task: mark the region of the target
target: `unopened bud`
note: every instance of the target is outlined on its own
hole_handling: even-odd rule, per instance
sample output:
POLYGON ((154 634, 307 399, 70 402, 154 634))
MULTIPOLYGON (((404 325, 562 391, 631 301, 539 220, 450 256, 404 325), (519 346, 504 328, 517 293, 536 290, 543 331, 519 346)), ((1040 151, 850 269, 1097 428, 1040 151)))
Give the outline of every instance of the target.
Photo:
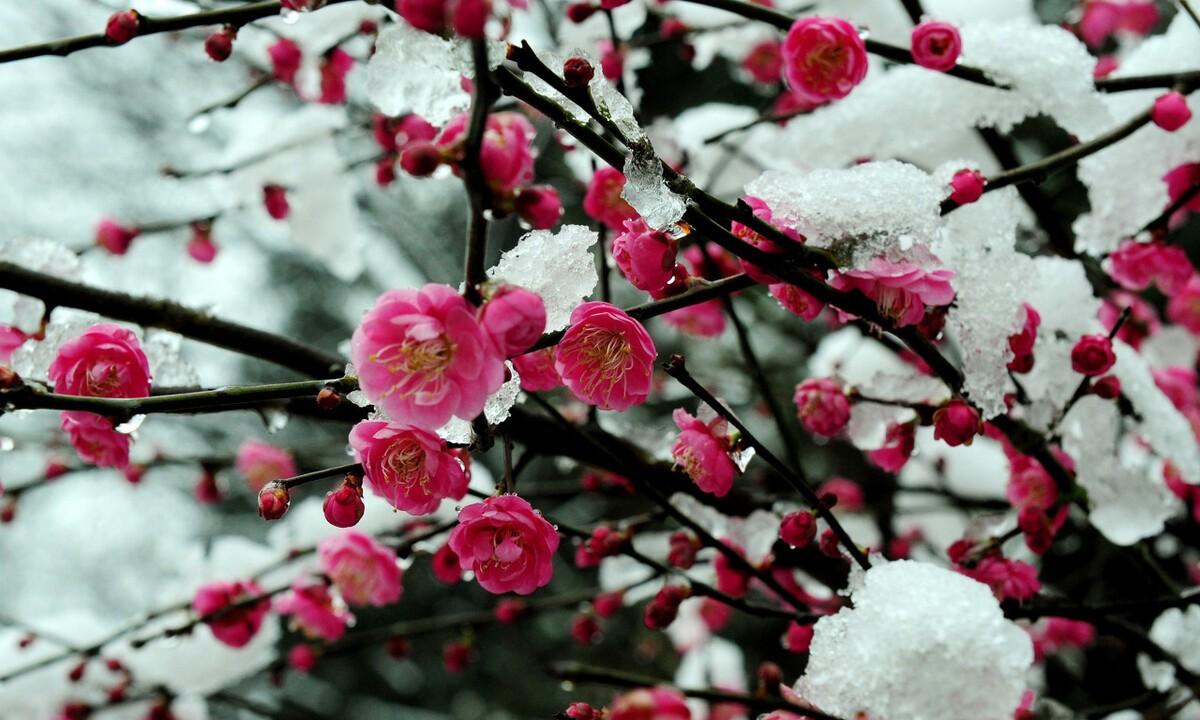
POLYGON ((362 517, 365 511, 361 481, 356 475, 348 474, 337 489, 327 493, 323 507, 325 518, 331 525, 341 528, 351 527, 357 524, 362 517))
POLYGON ((407 173, 416 177, 425 177, 431 175, 442 164, 442 156, 440 150, 434 143, 427 141, 412 142, 401 154, 400 159, 401 168, 407 173))
POLYGON ((340 405, 342 398, 341 394, 331 388, 324 388, 317 394, 316 403, 321 409, 329 411, 334 409, 340 405))
POLYGON ((236 30, 230 27, 226 27, 209 35, 204 44, 206 54, 215 62, 223 62, 231 56, 233 48, 233 44, 236 37, 236 30))
POLYGON ((587 2, 578 2, 569 4, 566 9, 566 16, 569 21, 578 24, 583 22, 596 12, 597 7, 587 2))
POLYGON ((109 42, 116 45, 121 45, 127 42, 137 35, 140 28, 140 15, 133 9, 115 13, 108 19, 105 30, 105 35, 109 42))
POLYGON ((594 76, 594 68, 590 62, 584 58, 576 56, 568 58, 563 65, 563 73, 564 81, 567 87, 576 88, 580 88, 588 85, 594 76))
POLYGON ((276 520, 282 517, 287 512, 290 502, 290 494, 288 488, 281 483, 276 481, 267 484, 258 493, 258 510, 261 517, 266 520, 276 520))

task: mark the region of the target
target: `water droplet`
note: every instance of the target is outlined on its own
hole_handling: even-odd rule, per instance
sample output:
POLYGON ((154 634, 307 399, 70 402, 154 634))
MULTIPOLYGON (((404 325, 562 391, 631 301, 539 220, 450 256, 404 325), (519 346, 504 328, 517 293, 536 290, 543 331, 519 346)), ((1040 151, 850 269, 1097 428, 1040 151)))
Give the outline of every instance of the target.
POLYGON ((15 442, 13 438, 6 436, 0 436, 0 451, 5 452, 12 451, 15 447, 15 442))
POLYGON ((288 413, 275 408, 265 408, 260 411, 267 427, 268 432, 273 433, 278 433, 286 427, 290 418, 288 413))
POLYGON ((194 134, 200 134, 205 132, 211 125, 211 115, 207 113, 203 113, 195 116, 189 120, 187 127, 188 131, 194 134))
POLYGON ((291 25, 296 23, 299 19, 300 13, 294 10, 287 9, 281 13, 282 21, 286 24, 291 25))
POLYGON ((573 692, 575 688, 575 684, 570 681, 563 681, 561 684, 561 689, 566 692, 573 692))

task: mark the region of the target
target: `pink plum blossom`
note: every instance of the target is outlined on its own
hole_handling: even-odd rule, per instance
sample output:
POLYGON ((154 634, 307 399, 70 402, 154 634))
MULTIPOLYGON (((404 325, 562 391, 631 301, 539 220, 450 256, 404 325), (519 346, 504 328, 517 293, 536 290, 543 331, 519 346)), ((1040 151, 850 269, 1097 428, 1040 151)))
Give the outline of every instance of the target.
POLYGON ((612 254, 614 262, 634 287, 647 292, 655 292, 663 288, 672 277, 678 248, 678 242, 668 234, 651 228, 640 218, 623 221, 624 230, 613 239, 612 254))
POLYGON ((488 396, 497 391, 504 381, 503 360, 476 320, 469 304, 449 286, 429 283, 420 290, 393 290, 382 294, 354 332, 351 343, 351 359, 359 375, 360 387, 367 398, 398 422, 426 429, 437 429, 455 416, 469 421, 481 413, 488 396))
POLYGON ((626 182, 625 176, 616 169, 604 167, 597 170, 589 182, 583 201, 583 209, 590 218, 605 225, 614 232, 621 232, 624 221, 638 217, 636 212, 621 195, 626 182))
POLYGON ((794 396, 794 401, 798 409, 798 416, 809 431, 822 436, 832 437, 838 434, 850 420, 850 405, 849 400, 838 383, 831 378, 810 378, 797 385, 794 396))
POLYGON ((192 605, 193 611, 202 618, 218 641, 233 648, 241 648, 250 642, 260 629, 271 607, 271 603, 257 584, 252 581, 216 581, 200 587, 195 594, 192 605))
POLYGON ((540 339, 546 324, 546 309, 542 298, 535 293, 517 286, 504 284, 489 293, 487 300, 479 312, 479 322, 499 353, 505 357, 522 354, 540 339))
POLYGON ((643 326, 620 309, 608 303, 593 301, 578 306, 571 314, 570 326, 557 346, 555 358, 556 367, 565 384, 577 397, 601 409, 622 411, 644 402, 650 391, 656 349, 652 340, 643 326))
POLYGON ((731 444, 726 421, 719 416, 706 423, 691 415, 680 407, 673 411, 673 419, 681 432, 670 450, 676 466, 681 467, 699 488, 718 497, 726 495, 732 487, 737 470, 729 455, 731 444))
POLYGON ((946 269, 928 270, 910 262, 902 261, 894 263, 881 258, 874 258, 864 269, 850 270, 835 274, 830 283, 834 287, 843 290, 859 290, 875 302, 881 314, 891 319, 899 326, 918 324, 924 316, 927 306, 946 306, 954 299, 954 290, 950 281, 956 276, 953 271, 946 269))
POLYGON ((911 51, 916 64, 929 69, 945 72, 955 66, 962 49, 962 40, 958 29, 950 23, 938 21, 925 21, 916 26, 911 33, 911 51))
POLYGON ((465 496, 468 485, 468 477, 457 457, 449 452, 444 440, 432 432, 392 422, 368 420, 359 423, 351 430, 349 441, 356 457, 364 465, 366 486, 376 495, 382 497, 395 508, 416 515, 434 512, 444 498, 460 499, 465 496))
POLYGON ((297 466, 290 452, 284 449, 259 440, 247 440, 239 447, 235 460, 235 468, 245 478, 252 489, 258 490, 273 480, 289 478, 298 474, 297 466))
POLYGON ((523 354, 512 358, 513 365, 520 377, 520 382, 522 389, 528 392, 534 392, 551 390, 561 385, 562 381, 555 366, 555 351, 554 347, 549 347, 523 354))
POLYGON ((333 581, 346 601, 352 605, 368 605, 383 606, 396 602, 402 594, 402 573, 397 561, 395 552, 371 537, 356 531, 350 530, 326 538, 318 544, 318 554, 322 572, 333 581))
POLYGON ((550 582, 553 571, 552 561, 559 544, 559 533, 526 500, 514 495, 501 495, 464 507, 459 514, 458 523, 451 532, 448 544, 458 558, 462 571, 473 571, 478 582, 487 591, 496 594, 508 592, 527 595, 550 582))
POLYGON ((865 46, 856 28, 845 20, 839 18, 805 17, 796 21, 788 31, 782 48, 784 73, 790 91, 806 101, 818 103, 845 97, 864 79, 868 69, 868 60, 865 46))
POLYGON ((310 638, 336 642, 344 633, 346 626, 352 616, 340 601, 333 596, 328 585, 323 582, 299 578, 291 584, 290 590, 275 602, 275 610, 282 615, 289 615, 297 628, 310 638))
MULTIPOLYGON (((480 163, 484 176, 493 192, 500 194, 509 194, 521 186, 528 185, 534 178, 534 156, 532 142, 536 132, 529 120, 521 114, 513 112, 499 112, 488 115, 480 153, 480 163)), ((469 114, 463 113, 452 119, 442 130, 435 142, 444 154, 460 156, 464 149, 469 123, 469 114)))

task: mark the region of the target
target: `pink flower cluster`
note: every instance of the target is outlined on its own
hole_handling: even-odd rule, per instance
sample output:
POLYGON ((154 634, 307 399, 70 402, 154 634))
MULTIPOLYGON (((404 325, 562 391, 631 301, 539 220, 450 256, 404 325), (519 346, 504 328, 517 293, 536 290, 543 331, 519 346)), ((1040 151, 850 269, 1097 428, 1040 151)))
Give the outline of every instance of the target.
MULTIPOLYGON (((135 334, 131 331, 113 324, 102 323, 93 326, 61 346, 48 369, 48 375, 55 393, 91 397, 132 398, 149 396, 151 379, 148 361, 135 334)), ((86 412, 66 411, 61 414, 61 426, 82 460, 103 467, 127 467, 130 441, 128 435, 117 432, 108 418, 86 412)))
MULTIPOLYGON (((533 186, 535 155, 533 145, 535 129, 528 119, 519 113, 506 111, 488 114, 480 148, 479 165, 492 194, 492 209, 504 213, 515 212, 528 224, 541 230, 555 225, 563 212, 557 189, 549 185, 533 186)), ((418 127, 419 133, 410 133, 406 143, 397 147, 401 167, 411 175, 422 177, 430 175, 442 164, 448 164, 461 175, 470 121, 469 114, 463 113, 450 120, 434 138, 424 137, 429 134, 424 127, 418 127)), ((395 163, 385 158, 380 167, 392 168, 395 163)), ((377 142, 381 133, 377 129, 377 142)))
POLYGON ((1090 46, 1094 48, 1100 46, 1114 33, 1121 31, 1137 35, 1146 35, 1157 25, 1159 18, 1158 8, 1152 0, 1086 0, 1078 29, 1080 37, 1090 46))
POLYGON ((623 221, 624 230, 614 238, 612 245, 612 257, 617 266, 634 287, 647 292, 656 293, 664 288, 674 275, 678 242, 669 234, 650 228, 640 217, 623 221))
POLYGON ((731 489, 737 469, 730 457, 732 441, 727 429, 727 422, 719 416, 706 423, 691 415, 680 407, 673 412, 673 420, 681 432, 671 449, 675 465, 682 468, 701 490, 720 497, 726 495, 731 489))
POLYGON ((945 269, 928 270, 918 265, 905 261, 893 263, 881 258, 874 258, 865 268, 835 273, 830 282, 833 287, 843 290, 858 290, 874 301, 882 315, 891 319, 899 326, 918 324, 924 316, 927 306, 946 306, 954 299, 954 290, 950 281, 956 276, 953 271, 945 269))
POLYGON ((483 589, 496 594, 512 592, 526 596, 549 582, 553 573, 552 561, 559 544, 559 533, 526 500, 514 495, 501 495, 467 506, 460 511, 457 524, 450 534, 448 545, 457 557, 463 571, 471 570, 483 589))
POLYGON ((468 477, 457 456, 449 451, 444 440, 435 434, 423 429, 390 422, 368 420, 360 422, 351 430, 349 441, 357 459, 364 465, 366 484, 370 490, 396 508, 414 515, 421 515, 433 512, 445 498, 458 500, 465 496, 468 486, 468 477))
POLYGON ((250 642, 260 629, 271 607, 271 603, 258 585, 251 581, 218 582, 205 584, 197 590, 192 603, 192 610, 202 618, 218 641, 233 648, 241 648, 250 642))

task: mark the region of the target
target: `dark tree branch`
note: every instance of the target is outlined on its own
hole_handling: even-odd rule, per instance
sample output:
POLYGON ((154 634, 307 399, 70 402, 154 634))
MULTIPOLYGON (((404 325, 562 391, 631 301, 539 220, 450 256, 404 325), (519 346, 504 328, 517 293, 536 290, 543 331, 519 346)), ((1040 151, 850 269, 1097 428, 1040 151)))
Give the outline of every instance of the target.
POLYGON ((345 366, 345 360, 334 354, 315 349, 287 338, 212 317, 204 311, 196 310, 175 302, 141 297, 92 287, 29 270, 13 263, 0 261, 0 288, 42 300, 48 307, 63 306, 90 311, 111 318, 149 327, 164 329, 223 348, 272 362, 312 377, 325 377, 341 373, 345 366))
POLYGON ((805 499, 810 508, 826 521, 857 564, 864 569, 869 569, 871 565, 867 557, 852 539, 831 511, 820 499, 812 487, 797 469, 787 466, 750 432, 749 428, 723 404, 688 373, 683 356, 674 355, 663 366, 665 371, 740 431, 745 439, 768 464, 785 479, 792 488, 805 499))

